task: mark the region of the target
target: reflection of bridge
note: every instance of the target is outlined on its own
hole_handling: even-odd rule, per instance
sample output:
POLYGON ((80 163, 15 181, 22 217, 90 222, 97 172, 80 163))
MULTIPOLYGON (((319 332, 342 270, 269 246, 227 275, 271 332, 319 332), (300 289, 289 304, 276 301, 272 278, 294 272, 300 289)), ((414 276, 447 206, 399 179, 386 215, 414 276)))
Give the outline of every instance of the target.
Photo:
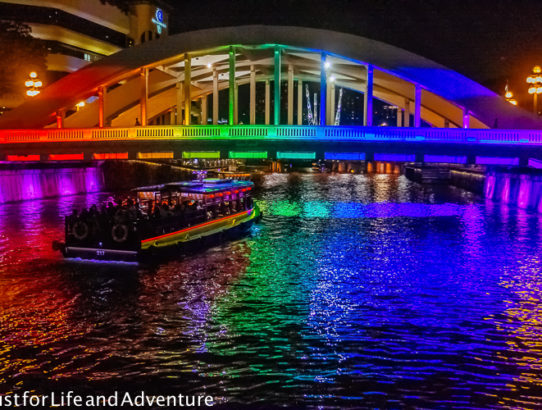
POLYGON ((365 38, 329 31, 292 27, 246 26, 206 30, 179 34, 124 50, 73 73, 48 87, 38 96, 0 118, 0 160, 16 161, 35 160, 71 160, 113 158, 233 158, 382 160, 472 163, 527 164, 529 159, 542 156, 542 130, 542 123, 538 118, 510 104, 488 89, 441 65, 392 46, 365 38), (303 89, 307 85, 318 95, 318 127, 307 127, 308 113, 303 89), (350 114, 340 123, 354 126, 332 126, 340 87, 345 90, 343 106, 350 114), (388 126, 375 127, 377 106, 390 112, 388 126), (242 94, 247 97, 244 105, 240 103, 242 94))
POLYGON ((309 160, 316 159, 382 161, 503 165, 528 165, 530 160, 542 160, 542 131, 520 130, 410 128, 384 127, 360 127, 258 126, 150 126, 148 127, 67 129, 11 130, 0 130, 0 159, 9 161, 131 159, 214 158, 309 160))

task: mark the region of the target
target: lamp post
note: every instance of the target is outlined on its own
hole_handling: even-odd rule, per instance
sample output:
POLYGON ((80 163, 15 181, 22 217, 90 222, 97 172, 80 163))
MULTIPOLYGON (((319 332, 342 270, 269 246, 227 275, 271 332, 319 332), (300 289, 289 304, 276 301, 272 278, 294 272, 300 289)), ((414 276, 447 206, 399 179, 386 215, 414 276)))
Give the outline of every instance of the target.
POLYGON ((533 112, 538 116, 538 94, 542 94, 542 67, 538 66, 538 65, 532 68, 532 73, 526 80, 529 85, 528 93, 533 95, 533 112))
POLYGON ((26 94, 28 96, 33 97, 39 94, 40 93, 40 89, 43 85, 41 80, 38 79, 38 77, 37 73, 33 71, 29 73, 29 78, 25 81, 25 85, 27 89, 26 94))

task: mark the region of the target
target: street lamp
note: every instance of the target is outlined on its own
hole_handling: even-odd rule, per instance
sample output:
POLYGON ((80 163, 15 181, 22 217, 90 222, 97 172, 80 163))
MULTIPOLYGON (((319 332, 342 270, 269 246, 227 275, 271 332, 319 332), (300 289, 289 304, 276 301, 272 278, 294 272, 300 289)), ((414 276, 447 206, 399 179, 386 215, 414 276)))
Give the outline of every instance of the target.
POLYGON ((29 78, 25 81, 25 85, 27 89, 26 94, 28 96, 33 97, 39 94, 40 93, 40 89, 43 85, 41 80, 38 79, 38 77, 37 73, 33 71, 29 73, 29 78))
POLYGON ((518 104, 517 100, 512 97, 514 96, 513 94, 508 88, 508 82, 505 87, 505 100, 513 105, 517 105, 518 104))
POLYGON ((538 66, 533 67, 531 76, 527 77, 526 81, 529 85, 528 93, 533 95, 533 112, 538 116, 538 94, 542 94, 542 67, 538 66))

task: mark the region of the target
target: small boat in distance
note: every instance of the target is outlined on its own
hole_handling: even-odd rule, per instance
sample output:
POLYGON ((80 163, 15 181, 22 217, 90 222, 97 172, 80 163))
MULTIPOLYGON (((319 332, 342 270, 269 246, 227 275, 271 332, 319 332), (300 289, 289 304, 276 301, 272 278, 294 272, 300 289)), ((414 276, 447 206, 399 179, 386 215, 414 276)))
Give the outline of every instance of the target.
POLYGON ((131 196, 118 205, 111 202, 104 204, 99 208, 95 205, 80 212, 75 211, 65 218, 65 242, 53 241, 53 249, 61 251, 65 258, 77 258, 93 260, 134 262, 158 249, 191 244, 208 237, 219 235, 226 232, 245 231, 262 216, 259 208, 254 204, 251 194, 254 184, 250 181, 226 179, 201 179, 197 180, 134 188, 131 196))

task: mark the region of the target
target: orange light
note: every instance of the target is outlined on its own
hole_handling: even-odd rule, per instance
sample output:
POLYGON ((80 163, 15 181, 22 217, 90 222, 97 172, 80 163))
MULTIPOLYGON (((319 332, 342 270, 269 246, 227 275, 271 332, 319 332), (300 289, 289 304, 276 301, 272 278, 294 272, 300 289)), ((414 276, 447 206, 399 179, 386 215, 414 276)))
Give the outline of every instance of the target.
POLYGON ((93 159, 95 160, 116 159, 128 159, 128 154, 127 152, 125 153, 94 153, 93 155, 93 159))
POLYGON ((533 73, 537 74, 542 73, 542 67, 538 65, 537 65, 533 67, 533 73))
POLYGON ((30 72, 29 75, 30 78, 37 78, 37 73, 35 72, 30 72))
POLYGON ((505 98, 509 99, 513 97, 513 93, 509 91, 508 90, 505 94, 505 98))
POLYGON ((528 93, 530 94, 534 94, 536 92, 537 88, 535 87, 531 87, 528 89, 528 93))
POLYGON ((25 83, 25 85, 26 87, 30 87, 34 86, 34 81, 32 80, 28 80, 25 83))
POLYGON ((34 82, 34 86, 37 87, 41 87, 42 85, 42 81, 40 80, 38 80, 34 82))
POLYGON ((517 106, 518 104, 517 100, 513 99, 512 98, 509 102, 513 105, 517 106))

